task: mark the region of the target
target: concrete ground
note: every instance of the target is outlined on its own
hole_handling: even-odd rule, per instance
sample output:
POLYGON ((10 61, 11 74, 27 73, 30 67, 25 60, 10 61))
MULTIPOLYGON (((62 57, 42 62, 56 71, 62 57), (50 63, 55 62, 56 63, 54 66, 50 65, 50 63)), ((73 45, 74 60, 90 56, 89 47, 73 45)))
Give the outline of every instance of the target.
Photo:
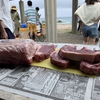
MULTIPOLYGON (((63 29, 57 29, 57 43, 67 43, 78 44, 82 44, 83 42, 83 38, 82 34, 78 33, 77 34, 73 34, 72 35, 71 30, 67 29, 69 30, 63 29)), ((46 31, 44 28, 43 31, 44 36, 46 36, 46 31)), ((42 40, 43 36, 42 38, 37 37, 41 40, 42 43, 43 38, 42 40)))
POLYGON ((67 43, 78 44, 82 44, 83 42, 83 38, 82 34, 76 34, 68 33, 64 33, 60 34, 62 33, 57 33, 57 42, 60 43, 67 43))

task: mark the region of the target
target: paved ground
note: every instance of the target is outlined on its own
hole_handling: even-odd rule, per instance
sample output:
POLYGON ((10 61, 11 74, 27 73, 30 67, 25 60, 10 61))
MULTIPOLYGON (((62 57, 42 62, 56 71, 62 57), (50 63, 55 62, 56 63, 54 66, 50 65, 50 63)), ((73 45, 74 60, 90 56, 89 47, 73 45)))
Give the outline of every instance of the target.
MULTIPOLYGON (((76 33, 78 34, 73 34, 72 35, 71 30, 65 30, 67 29, 63 30, 65 29, 61 30, 57 30, 57 43, 66 43, 79 44, 83 44, 83 35, 78 32, 76 33)), ((100 31, 99 33, 99 38, 100 36, 100 31)), ((45 30, 44 33, 46 33, 45 30)))
MULTIPOLYGON (((79 44, 83 44, 83 35, 79 33, 75 34, 70 33, 72 32, 66 32, 66 31, 62 33, 58 31, 57 36, 57 42, 60 43, 66 43, 79 44)), ((99 40, 96 44, 96 45, 100 45, 100 32, 98 33, 99 35, 99 40)))
POLYGON ((83 39, 82 34, 76 34, 68 33, 64 33, 60 34, 62 33, 57 33, 57 42, 60 43, 67 43, 78 44, 82 44, 83 43, 83 39))
MULTIPOLYGON (((83 39, 82 34, 76 33, 78 34, 72 34, 70 30, 62 29, 64 30, 57 30, 57 43, 67 43, 78 44, 82 44, 83 43, 83 39)), ((43 33, 46 34, 46 30, 43 30, 43 33)), ((41 40, 43 39, 41 38, 40 38, 41 40)))

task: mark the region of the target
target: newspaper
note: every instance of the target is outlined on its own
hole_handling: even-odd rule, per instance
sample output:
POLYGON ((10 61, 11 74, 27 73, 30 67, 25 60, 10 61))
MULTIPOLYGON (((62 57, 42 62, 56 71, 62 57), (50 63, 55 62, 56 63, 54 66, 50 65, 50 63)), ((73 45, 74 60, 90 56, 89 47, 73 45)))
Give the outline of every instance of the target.
POLYGON ((34 66, 25 67, 23 66, 17 66, 16 68, 12 69, 6 69, 4 68, 0 69, 0 89, 6 91, 13 93, 14 93, 31 98, 38 100, 100 100, 100 77, 93 78, 79 75, 77 75, 69 73, 56 71, 44 68, 42 68, 34 66))
MULTIPOLYGON (((70 73, 57 71, 40 67, 36 66, 15 66, 15 67, 11 69, 7 68, 0 68, 0 89, 5 91, 13 93, 27 97, 37 100, 100 100, 100 76, 99 76, 95 78, 73 74, 70 73)), ((98 50, 99 48, 96 46, 87 46, 89 49, 94 50, 94 49, 98 50)), ((55 44, 55 47, 60 48, 66 44, 55 44)), ((77 50, 79 50, 85 45, 77 45, 77 50)), ((71 45, 73 44, 69 44, 67 45, 71 45)), ((74 43, 73 45, 75 45, 74 43)))

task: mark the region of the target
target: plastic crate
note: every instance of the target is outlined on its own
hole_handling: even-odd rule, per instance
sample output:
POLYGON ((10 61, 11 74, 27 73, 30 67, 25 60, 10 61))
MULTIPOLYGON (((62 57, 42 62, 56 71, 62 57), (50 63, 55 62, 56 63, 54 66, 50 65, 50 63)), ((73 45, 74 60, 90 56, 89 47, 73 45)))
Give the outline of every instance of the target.
POLYGON ((23 28, 27 28, 27 25, 25 24, 20 24, 20 27, 23 28))

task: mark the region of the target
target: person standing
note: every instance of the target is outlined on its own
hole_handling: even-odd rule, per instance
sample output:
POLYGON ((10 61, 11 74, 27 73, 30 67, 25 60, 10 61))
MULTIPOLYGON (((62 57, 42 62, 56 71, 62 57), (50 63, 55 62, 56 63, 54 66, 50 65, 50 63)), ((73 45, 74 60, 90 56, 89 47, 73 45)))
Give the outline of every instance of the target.
POLYGON ((78 16, 78 27, 77 31, 81 32, 79 33, 82 34, 82 22, 78 16))
MULTIPOLYGON (((82 34, 82 22, 80 18, 78 16, 77 18, 78 26, 77 31, 81 32, 79 33, 82 34)), ((78 9, 80 7, 79 5, 78 9)))
POLYGON ((36 9, 36 21, 37 27, 38 25, 40 30, 37 30, 37 32, 40 31, 38 32, 42 34, 42 25, 40 21, 40 17, 41 15, 39 13, 39 7, 34 8, 36 9))
POLYGON ((12 6, 11 9, 11 17, 15 25, 14 33, 16 38, 20 37, 19 36, 19 30, 20 26, 19 19, 20 21, 19 12, 18 14, 16 6, 12 6))
POLYGON ((11 20, 10 7, 10 1, 8 0, 0 0, 0 39, 14 39, 15 37, 13 33, 14 29, 14 25, 12 19, 11 20))
POLYGON ((83 24, 82 27, 82 32, 84 39, 83 44, 89 44, 87 43, 91 44, 95 44, 96 37, 97 39, 98 37, 98 23, 100 19, 100 2, 99 4, 98 0, 85 0, 85 3, 83 4, 75 11, 75 15, 77 15, 81 20, 83 24))
POLYGON ((29 29, 30 31, 30 35, 29 33, 30 37, 30 38, 35 39, 36 29, 36 11, 32 6, 32 1, 28 0, 30 1, 27 1, 28 8, 25 10, 26 21, 29 29))

